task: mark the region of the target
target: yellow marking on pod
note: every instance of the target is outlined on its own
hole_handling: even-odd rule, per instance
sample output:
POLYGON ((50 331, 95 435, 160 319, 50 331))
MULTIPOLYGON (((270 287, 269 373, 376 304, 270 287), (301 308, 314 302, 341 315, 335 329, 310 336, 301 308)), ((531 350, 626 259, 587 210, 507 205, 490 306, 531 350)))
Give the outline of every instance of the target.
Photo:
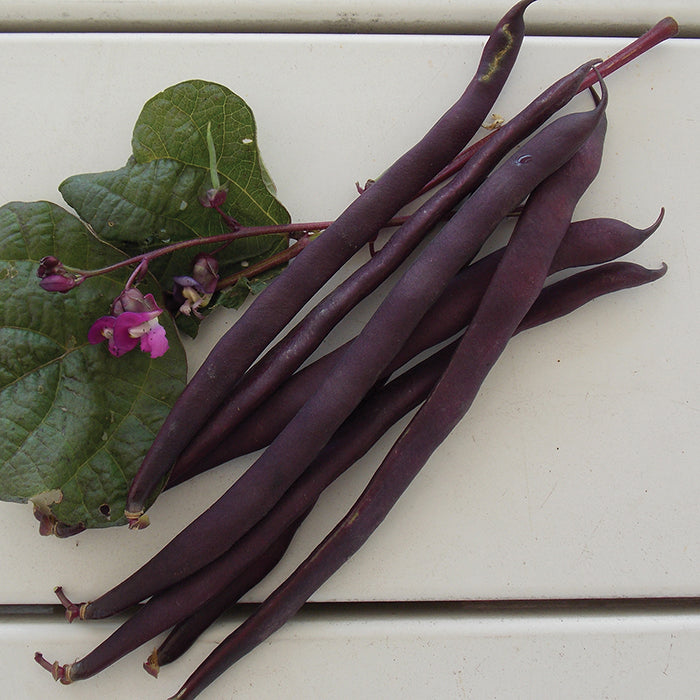
POLYGON ((514 43, 514 38, 509 24, 504 24, 501 30, 507 41, 504 47, 496 53, 493 59, 489 65, 489 69, 479 80, 482 82, 488 82, 499 69, 504 58, 510 51, 514 43))

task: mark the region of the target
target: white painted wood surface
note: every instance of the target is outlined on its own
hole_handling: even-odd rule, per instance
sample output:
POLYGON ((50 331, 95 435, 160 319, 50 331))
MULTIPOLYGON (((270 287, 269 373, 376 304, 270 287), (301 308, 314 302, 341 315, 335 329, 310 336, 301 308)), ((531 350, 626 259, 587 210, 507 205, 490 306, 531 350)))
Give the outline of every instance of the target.
MULTIPOLYGON (((699 341, 697 267, 700 243, 696 230, 698 93, 685 90, 685 78, 698 60, 697 43, 678 39, 610 78, 609 134, 603 168, 575 216, 611 215, 645 227, 665 205, 668 216, 658 234, 629 258, 654 267, 665 261, 671 272, 656 284, 600 300, 567 319, 518 337, 490 375, 472 411, 433 459, 365 549, 319 592, 318 599, 434 599, 665 595, 696 593, 700 551, 697 470, 700 463, 697 403, 699 341)), ((263 155, 295 220, 332 219, 354 195, 354 182, 374 176, 426 129, 460 90, 480 51, 481 39, 344 37, 63 36, 7 36, 0 43, 7 99, 2 106, 4 164, 0 200, 59 198, 55 188, 69 174, 120 167, 128 155, 130 130, 143 102, 161 89, 190 75, 224 82, 246 98, 257 116, 263 155)), ((15 573, 0 585, 3 602, 47 602, 54 582, 90 598, 140 563, 212 501, 238 471, 226 468, 163 496, 151 511, 152 526, 140 533, 119 530, 88 532, 64 542, 40 539, 28 507, 0 503, 1 555, 15 573)), ((508 117, 555 78, 592 56, 612 54, 620 40, 528 39, 512 81, 496 108, 508 117)), ((294 545, 287 569, 350 505, 382 453, 377 450, 327 494, 294 545)), ((193 368, 237 314, 221 312, 190 350, 193 368)), ((365 309, 336 336, 351 333, 365 309)), ((589 108, 589 99, 582 94, 571 108, 589 108)))
MULTIPOLYGON (((675 39, 611 78, 610 128, 603 170, 577 211, 577 217, 611 215, 645 227, 665 205, 667 217, 658 234, 628 258, 653 267, 667 261, 670 273, 654 285, 600 300, 567 319, 518 337, 495 368, 469 417, 442 448, 369 543, 313 597, 315 601, 599 598, 698 595, 700 556, 698 391, 700 386, 697 206, 698 94, 689 83, 700 67, 699 41, 675 39)), ((220 81, 241 94, 256 112, 263 155, 295 220, 333 218, 354 195, 353 182, 373 176, 410 145, 456 97, 472 72, 484 41, 479 37, 100 35, 16 35, 0 35, 0 64, 3 68, 1 201, 60 198, 55 187, 70 174, 120 167, 128 155, 131 128, 144 100, 170 84, 195 76, 220 81)), ((314 698, 356 697, 352 684, 376 682, 376 697, 538 697, 542 696, 693 697, 700 640, 696 614, 583 616, 577 614, 509 617, 482 624, 472 617, 421 615, 407 619, 399 612, 396 619, 300 619, 247 659, 241 675, 228 676, 206 697, 301 698, 312 681, 314 698)), ((60 583, 75 598, 93 598, 146 559, 218 495, 247 462, 243 460, 162 497, 151 512, 153 526, 140 533, 117 530, 89 532, 65 541, 39 537, 29 507, 0 503, 0 604, 53 602, 52 587, 60 583)), ((61 621, 0 619, 0 646, 12 672, 0 682, 15 697, 121 697, 163 697, 174 690, 191 667, 168 673, 168 687, 140 673, 141 654, 94 680, 67 690, 53 684, 30 660, 35 648, 64 661, 84 652, 110 629, 110 623, 67 627, 61 621)), ((590 57, 607 56, 626 42, 615 39, 529 37, 497 111, 509 117, 551 81, 590 57)), ((260 599, 346 510, 382 455, 379 449, 328 492, 301 531, 279 571, 247 598, 260 599)), ((237 314, 220 312, 189 353, 193 368, 237 314)), ((222 633, 218 628, 193 653, 198 659, 222 633)), ((573 107, 589 107, 583 95, 573 107)))

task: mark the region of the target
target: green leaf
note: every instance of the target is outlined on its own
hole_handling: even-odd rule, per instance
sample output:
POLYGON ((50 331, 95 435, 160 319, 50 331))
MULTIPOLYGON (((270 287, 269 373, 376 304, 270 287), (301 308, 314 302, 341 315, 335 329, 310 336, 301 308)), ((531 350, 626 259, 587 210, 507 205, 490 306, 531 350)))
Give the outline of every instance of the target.
MULTIPOLYGON (((65 295, 47 293, 40 288, 36 274, 38 261, 51 254, 69 266, 82 269, 98 268, 123 259, 123 254, 94 237, 82 222, 58 206, 46 202, 14 203, 0 207, 0 439, 0 500, 24 502, 59 496, 60 501, 46 506, 57 520, 68 525, 83 523, 87 528, 121 524, 127 487, 157 431, 186 382, 186 361, 184 351, 167 313, 160 316, 171 345, 164 357, 153 359, 136 349, 117 359, 111 356, 104 345, 89 345, 86 333, 95 319, 109 313, 110 304, 124 286, 124 273, 94 277, 65 295)), ((143 292, 150 291, 144 279, 143 292)))
POLYGON ((234 284, 222 292, 219 299, 219 304, 226 308, 239 308, 251 292, 251 283, 245 278, 241 278, 234 284))
MULTIPOLYGON (((193 168, 171 159, 156 160, 143 164, 130 159, 126 166, 117 170, 94 174, 72 176, 62 183, 60 190, 64 198, 93 229, 100 238, 113 243, 130 254, 193 238, 219 235, 225 232, 221 219, 215 212, 200 205, 196 196, 208 174, 206 170, 193 168)), ((217 256, 222 276, 237 272, 245 262, 252 264, 267 257, 278 250, 281 243, 286 243, 285 237, 275 235, 253 237, 237 240, 217 256)), ((196 253, 216 249, 216 244, 189 249, 153 260, 149 267, 165 291, 171 288, 173 275, 189 274, 191 259, 196 253)))
POLYGON ((262 163, 258 146, 254 115, 244 100, 222 85, 201 80, 193 80, 176 84, 153 97, 145 104, 134 128, 132 143, 134 158, 142 163, 167 157, 204 170, 209 170, 209 150, 207 146, 207 130, 209 126, 218 157, 218 171, 222 181, 229 183, 226 210, 244 225, 262 225, 266 223, 280 223, 287 220, 288 214, 274 196, 274 187, 262 163))
MULTIPOLYGON (((221 85, 199 80, 193 80, 174 85, 155 96, 146 103, 135 125, 132 141, 133 154, 124 167, 112 171, 71 176, 59 188, 66 202, 92 227, 99 237, 132 254, 190 238, 218 235, 228 231, 217 211, 203 207, 199 202, 200 193, 211 186, 210 157, 207 136, 208 129, 216 152, 218 177, 229 193, 222 210, 244 226, 283 224, 290 221, 289 213, 276 198, 274 185, 260 158, 254 116, 242 99, 221 85)), ((236 241, 217 253, 221 276, 227 276, 264 259, 288 243, 284 236, 263 236, 236 241)), ((188 274, 192 256, 207 249, 188 250, 152 263, 150 268, 163 290, 171 289, 173 276, 188 274)))

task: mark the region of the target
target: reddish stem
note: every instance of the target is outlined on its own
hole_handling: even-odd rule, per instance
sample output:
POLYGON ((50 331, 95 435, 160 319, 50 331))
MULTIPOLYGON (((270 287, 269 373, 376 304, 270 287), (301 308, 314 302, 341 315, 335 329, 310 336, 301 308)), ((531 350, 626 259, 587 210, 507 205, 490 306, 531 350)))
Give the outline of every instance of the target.
MULTIPOLYGON (((228 243, 235 240, 251 237, 266 235, 284 235, 301 240, 312 232, 320 232, 329 227, 334 221, 317 221, 260 226, 240 227, 226 233, 207 237, 199 237, 171 244, 162 248, 143 253, 105 267, 93 270, 74 270, 84 279, 112 272, 128 266, 142 263, 187 248, 219 243, 228 243)), ((400 226, 408 217, 403 215, 392 219, 386 223, 385 228, 400 226)), ((247 274, 239 276, 250 276, 247 274)))
POLYGON ((217 285, 217 291, 233 285, 243 278, 251 278, 285 263, 289 261, 299 254, 313 238, 312 234, 307 233, 298 239, 296 243, 282 251, 269 257, 262 261, 220 280, 217 285))
POLYGON ((52 674, 54 680, 59 681, 63 684, 69 684, 72 682, 69 675, 69 671, 70 665, 60 665, 56 660, 53 664, 47 661, 40 652, 35 652, 35 661, 43 668, 52 674))
MULTIPOLYGON (((678 34, 679 26, 676 20, 672 17, 666 17, 657 23, 645 33, 625 47, 598 65, 597 69, 604 78, 663 41, 678 34)), ((582 83, 579 92, 589 88, 599 80, 593 70, 582 83)))
POLYGON ((82 605, 76 604, 69 600, 63 591, 62 586, 57 586, 54 591, 60 602, 65 607, 65 617, 69 623, 79 618, 84 619, 81 613, 82 605))
POLYGON ((235 240, 263 235, 282 235, 287 234, 294 238, 294 233, 306 233, 311 230, 315 231, 327 228, 333 222, 326 221, 322 222, 307 222, 296 224, 283 224, 267 226, 240 227, 234 231, 207 237, 199 237, 171 244, 167 246, 138 255, 99 269, 86 271, 78 270, 77 272, 86 278, 108 273, 131 265, 138 264, 187 248, 211 244, 228 242, 235 240))

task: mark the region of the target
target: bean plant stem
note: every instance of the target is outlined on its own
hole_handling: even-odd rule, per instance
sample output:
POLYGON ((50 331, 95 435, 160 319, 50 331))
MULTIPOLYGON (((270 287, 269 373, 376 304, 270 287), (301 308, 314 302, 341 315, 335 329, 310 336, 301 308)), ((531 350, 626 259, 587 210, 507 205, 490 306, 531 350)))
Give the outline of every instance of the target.
MULTIPOLYGON (((262 235, 287 235, 293 238, 305 237, 311 232, 321 232, 334 222, 325 221, 294 223, 265 226, 241 226, 217 206, 216 211, 230 230, 225 233, 207 237, 199 237, 179 242, 129 258, 106 267, 93 270, 74 270, 84 279, 110 273, 121 268, 140 264, 187 248, 219 243, 227 244, 235 240, 262 235)), ((663 41, 676 35, 680 29, 676 20, 666 16, 641 36, 598 65, 598 70, 603 77, 610 74, 663 41)), ((474 155, 495 132, 492 131, 480 140, 472 144, 463 151, 430 182, 422 189, 421 194, 435 187, 452 175, 474 155)), ((221 289, 234 283, 243 277, 250 277, 290 260, 305 247, 294 244, 278 259, 278 254, 259 264, 230 276, 226 285, 220 282, 217 288, 221 289)), ((580 91, 589 87, 597 80, 596 75, 592 70, 581 86, 580 91)), ((387 228, 400 225, 407 217, 396 217, 387 223, 387 228)))
MULTIPOLYGON (((304 222, 263 226, 240 227, 222 234, 212 236, 195 238, 177 242, 124 260, 102 268, 91 270, 72 270, 85 279, 113 272, 122 268, 143 263, 188 248, 219 243, 226 243, 236 240, 251 237, 266 235, 287 235, 298 240, 307 236, 311 233, 320 232, 329 227, 334 222, 330 221, 319 221, 315 222, 304 222)), ((407 217, 396 217, 388 222, 386 228, 396 227, 402 224, 407 217)), ((295 251, 300 252, 301 247, 295 251)))
POLYGON ((241 279, 253 277, 278 266, 293 259, 313 238, 313 234, 307 232, 297 240, 294 244, 256 264, 243 269, 240 271, 222 279, 217 284, 217 290, 221 290, 232 286, 241 279))

